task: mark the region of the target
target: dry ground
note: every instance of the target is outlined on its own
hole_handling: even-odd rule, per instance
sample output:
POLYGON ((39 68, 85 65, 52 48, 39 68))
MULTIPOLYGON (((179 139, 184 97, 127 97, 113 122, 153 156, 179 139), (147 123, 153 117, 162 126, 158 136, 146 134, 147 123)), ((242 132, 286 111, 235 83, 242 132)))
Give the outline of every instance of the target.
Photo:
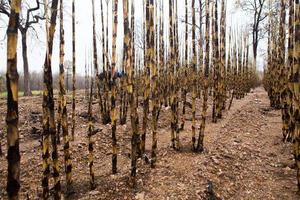
MULTIPOLYGON (((291 144, 282 142, 280 111, 273 110, 269 107, 269 103, 266 92, 261 88, 257 88, 241 100, 234 100, 231 110, 224 113, 224 117, 216 124, 212 124, 209 116, 207 128, 205 132, 205 150, 202 154, 192 152, 190 148, 191 144, 191 117, 189 108, 185 130, 179 134, 182 145, 181 151, 175 151, 169 148, 170 142, 170 109, 163 108, 159 122, 158 139, 158 147, 159 151, 157 166, 154 170, 142 161, 138 162, 138 186, 135 190, 129 187, 130 161, 130 131, 129 122, 124 126, 118 126, 117 130, 119 150, 118 159, 118 175, 111 175, 111 145, 109 125, 101 125, 100 120, 94 125, 103 130, 95 136, 95 159, 94 168, 96 177, 97 187, 94 191, 89 191, 89 178, 87 160, 87 121, 78 115, 86 111, 86 103, 82 97, 78 98, 77 107, 76 140, 71 143, 72 153, 74 189, 75 193, 68 199, 198 199, 208 199, 207 189, 208 181, 212 183, 215 194, 221 199, 280 199, 300 199, 296 192, 296 172, 293 166, 293 160, 291 144)), ((20 102, 20 130, 21 138, 20 142, 21 156, 21 199, 40 199, 42 166, 40 140, 39 132, 32 131, 34 127, 40 130, 41 104, 41 97, 21 97, 20 102)), ((6 199, 5 187, 7 162, 4 155, 0 159, 0 199, 6 199)), ((3 98, 0 102, 0 135, 5 135, 5 121, 6 103, 3 98)), ((147 148, 149 152, 151 145, 151 136, 147 135, 147 148)), ((197 109, 197 121, 199 126, 201 109, 197 109)), ((5 140, 2 136, 2 148, 6 153, 5 140)), ((61 172, 61 180, 64 190, 64 173, 61 172)), ((98 105, 94 103, 94 111, 98 113, 98 105)), ((197 104, 197 108, 201 108, 200 100, 197 104)), ((61 160, 63 153, 60 145, 61 160)))

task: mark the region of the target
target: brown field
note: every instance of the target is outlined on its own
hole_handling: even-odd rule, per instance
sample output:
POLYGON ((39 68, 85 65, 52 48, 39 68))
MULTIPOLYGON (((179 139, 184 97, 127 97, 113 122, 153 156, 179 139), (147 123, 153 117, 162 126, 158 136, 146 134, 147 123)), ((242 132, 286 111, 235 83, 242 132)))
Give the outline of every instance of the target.
MULTIPOLYGON (((87 119, 81 117, 87 110, 87 104, 82 95, 78 93, 76 110, 77 114, 76 123, 76 136, 75 141, 71 143, 73 170, 73 181, 74 193, 68 199, 204 199, 209 199, 208 187, 208 181, 212 182, 214 192, 220 199, 300 199, 297 195, 296 172, 294 168, 294 163, 291 144, 282 142, 280 110, 274 110, 269 107, 269 102, 266 92, 261 88, 257 88, 241 100, 234 100, 233 105, 230 111, 225 110, 223 119, 216 124, 211 123, 211 107, 209 107, 208 120, 205 136, 205 149, 203 153, 194 153, 191 149, 191 111, 188 107, 187 112, 185 130, 180 133, 180 139, 182 147, 180 151, 176 151, 170 148, 170 109, 163 106, 159 121, 158 138, 158 158, 157 167, 153 169, 140 159, 138 163, 137 189, 132 189, 129 183, 130 169, 131 133, 129 119, 126 126, 117 126, 117 134, 119 150, 118 157, 118 172, 115 176, 111 174, 111 138, 109 125, 102 125, 99 116, 98 105, 95 101, 93 113, 97 115, 95 127, 102 130, 93 136, 95 144, 94 150, 95 154, 94 167, 97 187, 92 192, 89 188, 89 175, 87 159, 87 119)), ((21 199, 41 199, 42 152, 40 140, 42 108, 42 96, 33 97, 21 97, 19 101, 19 121, 21 160, 21 199)), ((0 199, 6 199, 5 185, 6 185, 7 162, 4 154, 0 159, 0 199)), ((1 98, 0 103, 1 120, 0 128, 3 150, 6 155, 5 124, 6 100, 1 98)), ((197 127, 199 126, 201 109, 201 100, 197 100, 197 127)), ((151 135, 148 133, 146 142, 148 153, 151 148, 151 135)), ((63 157, 62 144, 59 148, 61 166, 63 166, 63 157)), ((65 176, 61 167, 61 182, 64 190, 65 176)), ((69 102, 68 111, 72 110, 69 102)), ((142 113, 141 106, 138 113, 142 113)))

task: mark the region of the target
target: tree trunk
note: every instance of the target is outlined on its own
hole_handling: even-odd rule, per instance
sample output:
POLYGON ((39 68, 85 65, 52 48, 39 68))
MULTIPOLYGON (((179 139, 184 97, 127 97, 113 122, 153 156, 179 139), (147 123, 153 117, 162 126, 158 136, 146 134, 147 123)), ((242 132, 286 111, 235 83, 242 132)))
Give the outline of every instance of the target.
POLYGON ((75 34, 75 0, 73 0, 72 3, 72 56, 73 54, 72 59, 72 119, 71 136, 71 140, 74 141, 75 130, 76 126, 75 127, 75 122, 76 110, 75 112, 76 102, 75 98, 76 94, 76 89, 75 85, 76 81, 76 52, 75 39, 76 41, 75 34))
POLYGON ((2 137, 1 139, 2 136, 0 134, 0 158, 3 154, 2 147, 2 142, 1 141, 2 137))
POLYGON ((43 182, 43 198, 46 199, 49 197, 49 187, 48 183, 50 174, 49 149, 49 136, 51 136, 52 152, 52 161, 54 184, 54 199, 60 199, 60 189, 59 168, 58 155, 56 134, 55 117, 54 105, 53 90, 53 81, 51 63, 51 58, 53 47, 53 43, 56 24, 58 0, 53 0, 51 7, 51 15, 49 31, 48 30, 48 24, 47 27, 47 50, 44 65, 44 75, 43 108, 43 159, 44 161, 43 166, 44 170, 42 184, 43 182))
MULTIPOLYGON (((106 42, 108 39, 105 40, 104 20, 104 17, 103 12, 104 12, 103 8, 103 4, 102 0, 100 0, 101 18, 101 22, 102 40, 101 38, 102 44, 102 65, 103 65, 102 69, 104 76, 103 83, 103 96, 101 96, 99 97, 101 102, 100 109, 102 109, 102 122, 103 124, 107 124, 111 122, 110 117, 109 98, 109 86, 108 73, 109 63, 108 58, 104 55, 108 55, 105 44, 107 44, 107 42, 106 42)), ((99 87, 97 85, 98 89, 99 91, 99 87)), ((97 94, 100 95, 100 94, 101 93, 97 94)))
MULTIPOLYGON (((195 27, 196 23, 195 14, 195 0, 192 0, 192 8, 191 6, 192 12, 192 79, 193 83, 192 90, 192 150, 195 150, 196 135, 195 130, 196 132, 196 77, 197 71, 196 67, 197 63, 196 46, 196 32, 195 27)), ((188 15, 188 13, 185 14, 188 15)))
POLYGON ((185 28, 185 40, 184 42, 185 46, 184 63, 184 68, 185 66, 184 72, 184 76, 182 92, 182 113, 180 129, 181 131, 184 130, 185 120, 186 107, 187 91, 187 84, 188 80, 187 79, 188 61, 188 2, 189 1, 185 0, 185 23, 186 21, 185 28))
MULTIPOLYGON (((143 76, 144 81, 143 85, 145 86, 143 94, 143 118, 142 127, 141 146, 141 153, 144 154, 145 152, 146 135, 147 131, 148 122, 149 104, 150 86, 150 69, 148 65, 145 65, 146 61, 146 46, 144 42, 144 63, 145 67, 143 73, 144 73, 143 76)), ((146 8, 144 5, 144 17, 143 26, 145 30, 144 31, 145 37, 146 33, 146 16, 146 8)), ((145 6, 146 3, 144 2, 147 0, 143 0, 145 6)))
POLYGON ((170 55, 168 59, 168 67, 169 73, 168 75, 170 79, 169 85, 170 84, 170 95, 171 115, 171 144, 173 149, 176 149, 175 136, 176 138, 176 125, 175 121, 176 116, 175 109, 175 96, 174 92, 175 76, 174 78, 175 57, 174 40, 175 42, 174 35, 174 12, 174 2, 173 0, 169 0, 169 27, 170 55))
POLYGON ((2 142, 0 140, 0 157, 3 156, 2 146, 2 142))
POLYGON ((7 72, 6 76, 7 90, 7 113, 6 117, 7 131, 7 160, 8 164, 7 185, 6 190, 8 195, 8 199, 15 200, 19 200, 20 180, 20 162, 19 141, 18 122, 19 118, 18 113, 18 78, 19 78, 17 70, 17 49, 18 27, 19 13, 21 9, 21 0, 13 0, 11 10, 7 32, 7 72))
MULTIPOLYGON (((88 109, 88 122, 89 120, 88 129, 88 153, 89 151, 88 158, 88 162, 90 178, 90 188, 91 190, 95 189, 96 185, 95 184, 95 177, 93 168, 94 162, 94 152, 93 154, 94 146, 93 148, 94 140, 93 142, 92 137, 94 134, 94 125, 92 113, 92 109, 93 93, 93 80, 91 80, 90 93, 89 92, 88 109)), ((93 16, 95 7, 94 4, 94 0, 92 1, 93 7, 93 16)), ((95 76, 96 79, 99 77, 95 76)))
POLYGON ((28 63, 27 48, 27 32, 21 32, 22 38, 22 53, 23 59, 24 77, 24 96, 31 96, 32 94, 30 87, 30 76, 28 63))
POLYGON ((219 103, 218 101, 219 106, 217 112, 217 118, 221 119, 222 117, 222 112, 225 108, 226 94, 226 89, 225 84, 226 74, 225 70, 226 66, 225 61, 226 63, 226 8, 227 4, 225 4, 225 0, 222 0, 221 3, 222 9, 221 7, 220 32, 220 46, 221 44, 220 51, 220 90, 219 103))
POLYGON ((151 162, 151 167, 154 168, 156 163, 157 155, 157 118, 158 108, 159 100, 158 102, 157 83, 157 70, 155 60, 155 37, 154 16, 154 4, 153 0, 149 0, 147 1, 146 22, 146 28, 147 32, 146 39, 147 44, 146 55, 146 61, 147 59, 146 65, 148 65, 151 71, 151 77, 150 81, 151 81, 150 87, 151 87, 152 120, 151 128, 152 134, 152 141, 151 162))
POLYGON ((213 75, 213 82, 214 86, 213 91, 213 112, 212 119, 213 123, 216 123, 217 121, 217 114, 221 109, 219 98, 220 98, 220 60, 219 41, 219 36, 218 17, 218 2, 217 0, 214 4, 214 11, 212 21, 213 25, 212 32, 213 30, 213 34, 212 34, 214 46, 213 51, 213 68, 214 66, 213 75))
POLYGON ((253 51, 253 61, 254 67, 256 70, 257 60, 257 56, 258 40, 258 30, 255 26, 255 24, 252 32, 253 46, 252 44, 253 48, 252 47, 253 51))
POLYGON ((59 119, 60 119, 62 131, 63 140, 64 160, 66 181, 67 189, 67 193, 70 190, 72 181, 72 166, 70 154, 70 147, 69 143, 68 126, 67 105, 67 101, 65 85, 64 77, 65 79, 64 62, 64 48, 65 44, 64 37, 63 13, 63 0, 60 0, 60 51, 59 72, 59 90, 60 108, 61 110, 59 119))
POLYGON ((112 141, 112 173, 115 174, 117 173, 117 147, 116 126, 116 77, 116 63, 117 59, 116 50, 117 28, 118 24, 118 0, 114 0, 113 7, 113 28, 112 49, 112 58, 111 79, 111 86, 110 84, 111 92, 111 121, 112 141))
POLYGON ((294 67, 293 71, 294 71, 293 77, 294 83, 293 81, 294 91, 294 98, 293 100, 294 106, 295 130, 296 141, 294 145, 295 145, 296 153, 297 177, 298 187, 298 191, 300 191, 300 138, 299 134, 300 130, 300 119, 299 115, 300 111, 299 100, 299 80, 300 60, 300 50, 299 52, 300 44, 300 5, 299 0, 295 0, 295 37, 294 58, 294 67))
POLYGON ((287 107, 288 113, 287 111, 288 117, 288 131, 286 139, 289 141, 292 139, 292 135, 295 127, 293 113, 293 107, 292 103, 293 97, 293 72, 294 74, 293 68, 294 60, 293 56, 294 50, 294 24, 293 26, 294 20, 294 0, 289 0, 289 21, 288 25, 289 30, 288 47, 288 66, 289 70, 288 77, 288 86, 287 103, 287 107))
POLYGON ((196 150, 201 153, 204 149, 203 144, 204 138, 204 134, 206 122, 207 109, 208 91, 208 87, 209 69, 209 65, 210 57, 208 52, 210 52, 210 48, 209 35, 210 26, 209 15, 210 17, 209 7, 210 1, 208 0, 206 0, 206 24, 205 39, 206 51, 204 61, 204 68, 205 66, 204 73, 204 83, 203 100, 202 107, 201 120, 201 124, 199 130, 198 142, 196 150))
POLYGON ((288 133, 288 105, 287 101, 288 89, 287 77, 285 63, 285 36, 286 32, 285 27, 285 20, 286 16, 285 11, 285 4, 284 0, 281 0, 280 7, 281 7, 280 14, 279 38, 279 47, 280 45, 278 58, 279 64, 278 62, 280 73, 279 72, 280 77, 280 81, 279 83, 280 91, 280 99, 282 118, 282 123, 283 121, 282 128, 283 140, 286 140, 288 133))

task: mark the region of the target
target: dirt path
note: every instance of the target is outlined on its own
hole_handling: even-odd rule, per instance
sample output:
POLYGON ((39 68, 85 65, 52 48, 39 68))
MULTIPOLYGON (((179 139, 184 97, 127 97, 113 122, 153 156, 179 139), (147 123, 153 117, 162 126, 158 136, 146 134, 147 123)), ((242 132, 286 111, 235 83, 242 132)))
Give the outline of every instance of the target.
POLYGON ((164 199, 167 195, 171 199, 190 199, 207 198, 204 194, 208 181, 212 181, 217 196, 226 199, 299 199, 300 197, 296 195, 296 172, 292 169, 294 163, 290 144, 284 144, 281 140, 281 119, 280 111, 270 110, 267 94, 262 88, 258 88, 244 99, 235 101, 231 110, 226 112, 223 119, 216 124, 212 124, 210 119, 206 130, 205 145, 205 152, 202 154, 195 154, 190 151, 190 143, 191 124, 187 123, 188 130, 182 133, 181 139, 183 142, 183 152, 179 153, 168 150, 169 140, 169 135, 161 135, 159 139, 161 147, 167 152, 159 162, 159 166, 151 175, 151 181, 145 185, 149 185, 149 190, 146 194, 147 199, 164 199))
MULTIPOLYGON (((87 165, 87 147, 86 143, 87 123, 86 119, 77 118, 76 141, 72 143, 74 189, 76 193, 69 199, 189 199, 208 199, 207 189, 208 181, 212 183, 215 194, 222 199, 300 199, 296 194, 296 173, 293 167, 293 160, 291 144, 282 143, 280 111, 270 109, 266 92, 262 88, 258 88, 241 100, 234 100, 231 110, 225 112, 222 120, 215 124, 211 123, 211 119, 209 116, 205 136, 205 151, 200 154, 191 152, 191 116, 187 116, 186 128, 180 135, 182 149, 178 152, 169 148, 170 142, 170 109, 164 109, 159 120, 158 157, 157 167, 152 169, 140 160, 138 164, 138 186, 136 190, 131 189, 128 183, 130 166, 130 159, 128 155, 130 151, 130 126, 118 126, 118 142, 119 146, 118 165, 118 175, 111 175, 110 132, 109 126, 100 125, 100 122, 95 125, 103 130, 95 136, 95 171, 97 186, 96 190, 90 192, 87 165)), ((21 198, 25 200, 26 194, 32 199, 38 199, 41 192, 41 148, 37 139, 28 134, 33 126, 40 129, 40 122, 33 123, 28 113, 42 111, 35 105, 40 105, 40 98, 24 99, 21 103, 22 115, 20 120, 22 165, 21 179, 22 181, 21 198)), ((5 157, 0 157, 0 199, 5 199, 6 163, 5 157)), ((86 110, 85 104, 78 102, 77 112, 81 113, 86 110)), ((151 148, 151 135, 147 135, 147 150, 151 148)), ((5 107, 0 100, 0 112, 5 113, 5 107)), ((200 109, 196 116, 199 124, 200 116, 200 109)), ((4 130, 4 123, 0 123, 0 130, 4 130)), ((201 108, 200 100, 197 104, 197 108, 201 108)), ((64 173, 62 173, 62 183, 64 183, 64 173)), ((61 147, 59 154, 63 155, 61 147)))

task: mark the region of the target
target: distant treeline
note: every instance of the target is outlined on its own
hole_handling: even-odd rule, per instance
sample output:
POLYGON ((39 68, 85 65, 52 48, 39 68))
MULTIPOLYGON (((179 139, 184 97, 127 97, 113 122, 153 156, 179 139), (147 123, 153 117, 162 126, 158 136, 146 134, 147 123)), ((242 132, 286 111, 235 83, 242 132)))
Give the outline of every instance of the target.
MULTIPOLYGON (((30 84, 31 90, 42 90, 43 88, 43 73, 41 72, 35 72, 35 71, 30 73, 30 84)), ((76 88, 79 89, 84 89, 85 87, 85 77, 81 75, 77 75, 76 78, 76 88)), ((0 73, 0 92, 5 92, 6 90, 6 76, 4 73, 0 73)), ((71 90, 72 88, 72 75, 70 74, 67 76, 66 74, 65 81, 65 86, 67 90, 71 90)), ((23 73, 19 73, 19 91, 24 91, 24 78, 23 73)), ((53 74, 53 85, 54 89, 58 89, 58 81, 59 75, 60 74, 57 73, 53 74)))

